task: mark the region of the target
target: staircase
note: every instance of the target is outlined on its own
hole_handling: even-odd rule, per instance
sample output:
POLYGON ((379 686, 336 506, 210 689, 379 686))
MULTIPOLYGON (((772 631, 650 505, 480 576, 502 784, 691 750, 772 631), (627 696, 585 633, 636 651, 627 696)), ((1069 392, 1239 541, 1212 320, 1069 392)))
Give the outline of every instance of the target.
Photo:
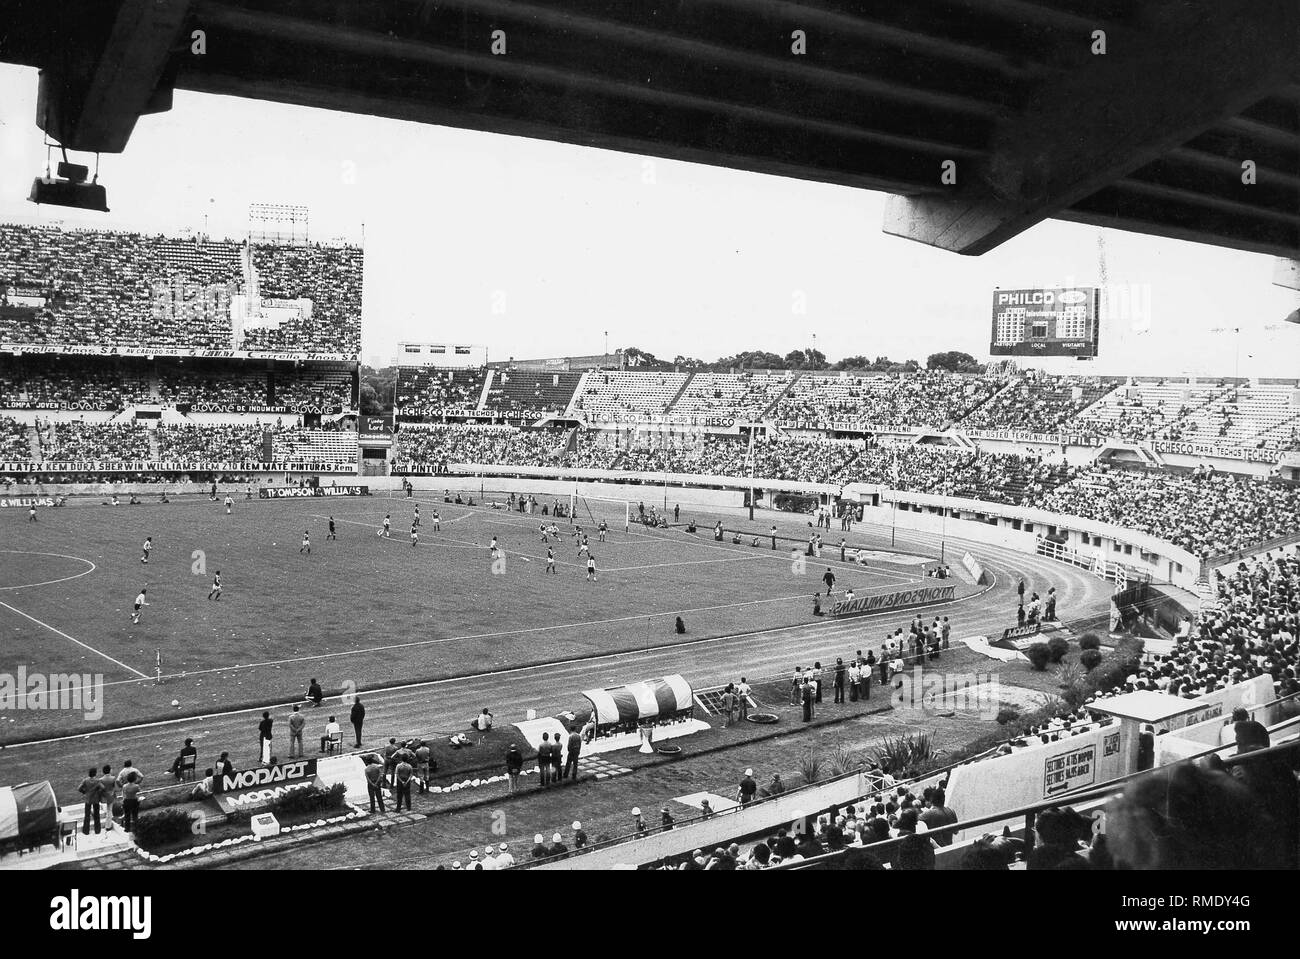
POLYGON ((27 432, 27 436, 29 444, 31 462, 41 462, 43 458, 38 428, 33 425, 28 427, 27 432))
POLYGON ((475 410, 482 410, 486 408, 487 401, 491 387, 495 377, 496 370, 490 367, 486 373, 483 386, 475 410))
MULTIPOLYGON (((980 409, 998 397, 1021 384, 1022 380, 1013 378, 1001 387, 969 409, 959 415, 948 424, 946 424, 945 429, 960 428, 964 422, 980 409)), ((987 427, 992 430, 997 427, 987 427)))
POLYGON ((1252 447, 1269 440, 1280 441, 1289 440, 1291 428, 1300 429, 1300 412, 1294 415, 1248 437, 1241 442, 1241 446, 1248 446, 1252 447))
POLYGON ((157 462, 161 461, 161 457, 160 448, 155 428, 147 430, 147 438, 149 449, 149 457, 151 461, 157 462))
POLYGON ((790 392, 798 381, 802 378, 803 372, 797 372, 788 382, 785 387, 781 390, 766 409, 762 413, 759 419, 764 420, 774 417, 777 408, 782 398, 790 392))
POLYGON ((693 370, 687 377, 679 389, 665 406, 664 412, 668 413, 672 411, 674 407, 687 390, 694 379, 696 374, 693 370))
POLYGON ((585 391, 586 384, 588 380, 592 375, 594 371, 587 369, 582 375, 564 412, 566 417, 573 417, 575 414, 576 404, 585 391))

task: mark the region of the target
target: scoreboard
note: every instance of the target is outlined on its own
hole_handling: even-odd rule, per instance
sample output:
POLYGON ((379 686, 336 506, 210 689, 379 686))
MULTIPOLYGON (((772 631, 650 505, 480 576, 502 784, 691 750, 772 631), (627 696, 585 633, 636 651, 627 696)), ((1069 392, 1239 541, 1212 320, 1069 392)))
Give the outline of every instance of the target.
POLYGON ((1055 356, 1096 357, 1098 348, 1100 289, 1093 287, 1032 289, 996 289, 993 294, 992 327, 990 354, 996 356, 1055 356))

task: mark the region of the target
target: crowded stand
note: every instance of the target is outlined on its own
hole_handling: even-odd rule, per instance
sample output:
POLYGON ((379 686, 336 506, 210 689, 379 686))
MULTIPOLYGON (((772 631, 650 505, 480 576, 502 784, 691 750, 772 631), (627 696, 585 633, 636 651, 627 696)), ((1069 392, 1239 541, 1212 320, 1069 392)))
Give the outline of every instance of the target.
POLYGON ((479 406, 486 377, 484 368, 398 367, 394 407, 402 419, 409 420, 473 411, 479 406))
POLYGON ((152 458, 150 454, 149 430, 132 422, 128 423, 42 422, 37 427, 40 443, 42 460, 48 462, 65 462, 95 460, 108 461, 144 461, 152 458))
POLYGON ((161 369, 158 376, 158 398, 164 404, 171 407, 205 404, 220 407, 263 407, 267 405, 267 374, 263 372, 229 370, 225 371, 201 372, 176 367, 161 369))
POLYGON ((617 468, 628 471, 686 473, 744 478, 751 476, 769 479, 830 482, 842 475, 846 466, 858 455, 861 445, 846 441, 807 439, 788 439, 754 444, 751 458, 749 443, 732 440, 707 442, 696 448, 677 447, 633 448, 617 463, 617 468))
POLYGON ((341 369, 337 370, 321 369, 290 372, 275 372, 274 377, 274 391, 275 405, 287 407, 289 412, 331 412, 354 408, 352 400, 353 388, 353 377, 350 371, 341 369))
POLYGON ((261 425, 239 424, 193 425, 159 426, 155 432, 160 460, 174 462, 253 462, 262 460, 263 440, 267 428, 261 425))
POLYGON ((537 419, 548 414, 562 413, 568 406, 583 374, 572 372, 540 372, 500 369, 493 372, 486 399, 485 409, 513 418, 537 419))
POLYGON ((1300 486, 1201 469, 1185 475, 1151 471, 1091 470, 1048 493, 1038 505, 1048 510, 1113 524, 1153 535, 1202 557, 1232 552, 1300 529, 1300 486))
POLYGON ((1114 388, 1114 384, 1084 377, 1057 377, 1027 375, 1009 385, 961 421, 961 429, 1012 429, 1036 433, 1053 433, 1068 428, 1079 413, 1098 401, 1114 388))
POLYGON ((0 416, 0 460, 12 462, 26 461, 31 458, 31 443, 27 425, 11 418, 0 416))
POLYGON ((899 490, 934 493, 1025 506, 1037 505, 1046 493, 1068 479, 1072 472, 1064 463, 1047 463, 1042 455, 996 454, 950 447, 919 445, 867 447, 842 476, 843 481, 877 483, 899 490))
POLYGON ((142 366, 126 361, 99 361, 69 357, 32 356, 28 357, 0 357, 0 409, 73 409, 91 411, 116 411, 151 398, 147 374, 142 366))
POLYGON ((529 466, 563 465, 565 433, 549 431, 525 431, 507 427, 482 427, 443 425, 415 427, 407 425, 397 433, 392 459, 400 467, 408 466, 415 471, 446 472, 448 465, 461 463, 529 466))
POLYGON ((774 414, 777 421, 788 426, 816 429, 864 429, 874 425, 925 426, 941 430, 981 405, 1000 388, 1000 382, 986 377, 955 374, 938 369, 898 375, 802 374, 778 402, 774 414))
POLYGON ((240 243, 228 240, 180 239, 131 233, 0 224, 0 283, 16 297, 0 315, 0 344, 116 348, 145 353, 202 350, 238 350, 329 353, 355 357, 360 347, 362 251, 356 247, 311 245, 289 246, 240 243), (234 299, 241 298, 242 308, 234 310, 234 299), (238 330, 232 313, 241 315, 238 330))

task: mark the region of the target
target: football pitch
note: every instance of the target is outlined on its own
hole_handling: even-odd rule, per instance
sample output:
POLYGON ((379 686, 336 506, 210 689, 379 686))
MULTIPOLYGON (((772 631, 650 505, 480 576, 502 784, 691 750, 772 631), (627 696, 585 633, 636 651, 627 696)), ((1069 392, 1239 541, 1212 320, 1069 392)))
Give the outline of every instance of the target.
MULTIPOLYGON (((21 508, 0 511, 0 674, 102 678, 102 709, 7 709, 0 714, 0 743, 299 699, 315 676, 327 695, 625 652, 808 622, 823 571, 833 568, 838 593, 851 586, 860 595, 892 591, 923 580, 920 555, 874 556, 867 568, 839 561, 839 530, 823 531, 823 559, 792 559, 791 550, 810 533, 804 516, 780 520, 782 540, 771 550, 769 518, 751 522, 692 511, 700 530, 625 528, 622 503, 584 501, 579 517, 597 566, 592 583, 568 519, 556 519, 560 536, 544 543, 538 526, 552 518, 493 508, 452 504, 430 495, 245 500, 240 492, 231 511, 204 496, 133 506, 74 505, 38 511, 34 524, 21 508), (710 527, 717 518, 746 532, 742 544, 714 541, 710 527), (142 588, 148 600, 137 625, 132 622, 133 601, 142 588), (421 511, 420 541, 413 547, 409 536, 416 505, 421 511), (220 600, 208 598, 217 570, 224 586, 220 600), (596 520, 609 523, 607 542, 598 541, 596 520), (391 514, 391 537, 377 535, 386 514, 391 514), (547 573, 547 545, 555 551, 556 573, 547 573), (146 536, 154 546, 147 565, 140 561, 146 536), (488 549, 493 536, 501 550, 495 560, 488 549), (304 531, 310 533, 311 553, 302 550, 304 531), (331 515, 338 538, 326 538, 331 515), (688 632, 675 633, 678 615, 688 632)), ((884 549, 879 532, 863 530, 848 534, 849 544, 884 549)), ((504 494, 486 496, 504 506, 504 494)))

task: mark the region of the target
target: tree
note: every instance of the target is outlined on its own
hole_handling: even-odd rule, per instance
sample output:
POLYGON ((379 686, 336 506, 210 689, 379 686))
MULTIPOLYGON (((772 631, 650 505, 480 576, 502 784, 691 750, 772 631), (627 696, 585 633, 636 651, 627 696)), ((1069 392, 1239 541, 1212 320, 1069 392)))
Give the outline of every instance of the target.
POLYGON ((628 347, 622 351, 625 356, 627 367, 651 367, 659 365, 659 361, 654 354, 639 349, 634 347, 628 347))
POLYGON ((378 415, 384 413, 384 408, 374 387, 368 382, 363 382, 360 387, 360 413, 367 415, 378 415))
POLYGON ((933 370, 946 370, 957 373, 983 373, 984 367, 974 357, 967 353, 958 351, 947 351, 931 354, 927 359, 926 368, 933 370))
POLYGON ((831 368, 836 371, 857 370, 867 369, 870 365, 870 361, 864 355, 856 355, 843 358, 835 363, 831 368))
POLYGON ((784 359, 785 366, 790 369, 805 370, 818 370, 827 368, 825 356, 822 352, 814 349, 796 349, 788 353, 784 359))
POLYGON ((375 415, 392 410, 394 391, 397 379, 397 367, 386 367, 377 369, 362 365, 359 372, 360 387, 359 392, 360 411, 365 414, 375 415))

